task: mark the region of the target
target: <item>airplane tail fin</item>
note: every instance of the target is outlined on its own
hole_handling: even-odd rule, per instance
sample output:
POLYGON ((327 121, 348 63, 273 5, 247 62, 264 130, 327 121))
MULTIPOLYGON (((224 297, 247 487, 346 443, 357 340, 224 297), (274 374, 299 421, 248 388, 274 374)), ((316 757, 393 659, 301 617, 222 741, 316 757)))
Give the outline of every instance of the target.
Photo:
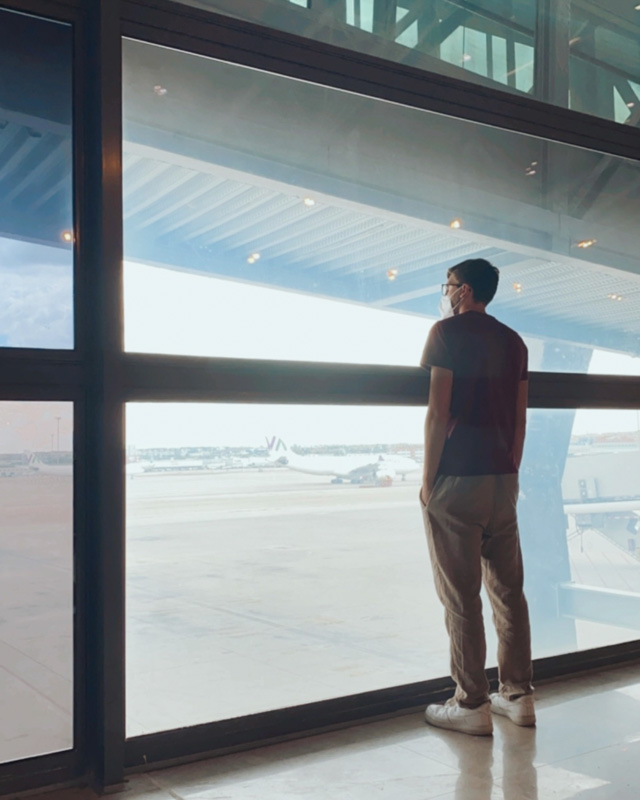
POLYGON ((276 436, 270 437, 265 437, 266 442, 270 459, 273 461, 277 461, 287 454, 288 449, 284 441, 280 438, 276 436))

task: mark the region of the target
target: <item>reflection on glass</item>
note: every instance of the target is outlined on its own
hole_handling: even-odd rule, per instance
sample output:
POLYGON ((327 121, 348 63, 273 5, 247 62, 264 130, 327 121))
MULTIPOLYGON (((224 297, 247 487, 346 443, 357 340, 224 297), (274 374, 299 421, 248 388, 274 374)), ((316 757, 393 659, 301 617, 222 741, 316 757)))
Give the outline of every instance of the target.
POLYGON ((68 749, 73 746, 73 507, 72 461, 73 412, 70 403, 18 402, 0 402, 0 763, 68 749))
MULTIPOLYGON (((440 286, 449 267, 471 256, 487 258, 500 268, 503 280, 489 311, 524 335, 531 348, 533 368, 547 371, 640 374, 640 317, 637 312, 640 283, 637 266, 640 164, 243 68, 138 42, 125 42, 124 206, 125 210, 125 344, 128 351, 229 357, 416 365, 430 325, 437 318, 440 286)), ((516 48, 513 62, 525 64, 530 55, 516 48)))
MULTIPOLYGON (((417 495, 421 477, 423 409, 273 406, 130 404, 127 411, 127 730, 129 736, 222 719, 439 677, 448 674, 448 643, 441 607, 434 590, 417 495)), ((640 616, 628 616, 628 602, 640 603, 640 427, 637 412, 530 411, 527 447, 521 477, 520 517, 536 658, 637 639, 640 616), (590 601, 597 595, 597 615, 590 601)), ((495 640, 490 641, 489 665, 494 665, 495 640)))
POLYGON ((637 125, 640 82, 640 16, 635 2, 572 2, 570 13, 553 3, 540 6, 535 0, 514 0, 505 4, 489 0, 476 0, 472 3, 455 0, 353 0, 338 2, 311 0, 257 0, 248 5, 230 0, 181 0, 190 5, 219 12, 411 66, 511 92, 531 95, 544 101, 627 124, 637 125), (538 85, 534 73, 537 41, 547 37, 556 43, 547 53, 538 85), (570 76, 566 76, 566 64, 570 62, 570 76))
POLYGON ((535 655, 541 656, 608 645, 638 638, 640 623, 640 412, 587 410, 569 411, 536 410, 529 410, 526 448, 520 478, 519 516, 526 569, 527 594, 531 610, 535 655))
POLYGON ((572 4, 570 78, 570 106, 574 109, 637 127, 640 118, 640 14, 636 3, 612 3, 601 0, 593 5, 586 5, 575 0, 572 4))
POLYGON ((4 300, 0 312, 0 347, 73 348, 73 259, 71 63, 72 45, 71 27, 0 10, 0 291, 4 300))
POLYGON ((474 81, 512 91, 531 92, 533 83, 533 55, 536 15, 536 0, 518 0, 510 3, 508 14, 489 0, 477 0, 473 4, 447 0, 436 2, 429 0, 347 0, 343 2, 320 2, 313 0, 260 0, 247 7, 229 0, 181 0, 189 5, 255 21, 268 26, 423 69, 474 81))

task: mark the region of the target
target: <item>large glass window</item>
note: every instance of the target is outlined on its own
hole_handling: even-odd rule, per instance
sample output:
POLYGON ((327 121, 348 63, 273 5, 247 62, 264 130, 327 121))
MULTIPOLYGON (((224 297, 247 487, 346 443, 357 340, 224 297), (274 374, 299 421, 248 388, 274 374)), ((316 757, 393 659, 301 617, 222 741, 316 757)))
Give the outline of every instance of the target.
POLYGON ((71 403, 0 402, 0 763, 68 749, 73 746, 73 497, 72 458, 73 419, 71 403))
POLYGON ((364 53, 511 92, 526 94, 553 103, 624 123, 637 125, 640 100, 640 11, 631 0, 599 0, 590 4, 575 0, 568 16, 560 4, 527 0, 461 2, 457 0, 246 0, 181 0, 189 5, 222 13, 364 53), (547 60, 537 77, 534 66, 540 51, 547 60), (538 41, 554 41, 551 50, 538 50, 538 41))
POLYGON ((4 300, 0 309, 0 347, 72 348, 74 343, 73 328, 73 254, 71 98, 71 71, 72 43, 70 27, 6 11, 0 10, 0 291, 4 300))
POLYGON ((640 201, 638 163, 317 86, 129 40, 125 44, 124 206, 125 210, 125 342, 128 351, 232 357, 416 365, 429 328, 438 315, 439 293, 447 268, 468 257, 487 257, 501 269, 501 287, 489 311, 524 335, 531 348, 531 368, 553 371, 640 374, 640 318, 636 309, 640 288, 638 261, 640 201))
MULTIPOLYGON (((127 730, 129 736, 227 718, 448 675, 448 644, 441 607, 435 594, 418 500, 423 458, 422 427, 425 409, 281 406, 129 404, 127 412, 127 730)), ((520 519, 536 658, 636 639, 640 628, 640 416, 635 412, 532 410, 521 480, 520 519)), ((496 641, 487 611, 490 664, 495 664, 496 641)))

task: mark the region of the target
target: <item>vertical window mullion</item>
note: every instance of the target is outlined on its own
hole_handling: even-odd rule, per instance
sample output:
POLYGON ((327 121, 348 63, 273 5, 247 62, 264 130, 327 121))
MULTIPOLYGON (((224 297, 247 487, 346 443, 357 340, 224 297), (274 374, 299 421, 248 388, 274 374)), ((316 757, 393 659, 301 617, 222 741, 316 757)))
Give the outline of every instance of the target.
POLYGON ((85 718, 88 770, 97 788, 116 786, 123 781, 125 693, 124 678, 124 552, 123 413, 117 377, 118 359, 122 349, 122 253, 121 58, 120 3, 113 0, 94 0, 88 5, 81 58, 77 62, 78 79, 82 81, 80 115, 82 135, 79 145, 84 168, 78 187, 78 249, 80 266, 79 305, 84 309, 78 323, 79 341, 84 360, 86 396, 86 419, 84 443, 87 532, 85 546, 85 636, 87 644, 85 718))

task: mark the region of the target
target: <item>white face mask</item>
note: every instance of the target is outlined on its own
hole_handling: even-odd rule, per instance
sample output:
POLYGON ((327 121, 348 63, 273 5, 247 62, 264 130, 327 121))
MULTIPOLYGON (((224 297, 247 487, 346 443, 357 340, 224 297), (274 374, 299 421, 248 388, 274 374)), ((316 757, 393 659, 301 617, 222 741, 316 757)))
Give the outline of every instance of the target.
POLYGON ((461 290, 457 289, 452 295, 445 295, 441 297, 439 304, 439 311, 442 319, 446 319, 455 315, 459 302, 453 305, 451 297, 461 290))

